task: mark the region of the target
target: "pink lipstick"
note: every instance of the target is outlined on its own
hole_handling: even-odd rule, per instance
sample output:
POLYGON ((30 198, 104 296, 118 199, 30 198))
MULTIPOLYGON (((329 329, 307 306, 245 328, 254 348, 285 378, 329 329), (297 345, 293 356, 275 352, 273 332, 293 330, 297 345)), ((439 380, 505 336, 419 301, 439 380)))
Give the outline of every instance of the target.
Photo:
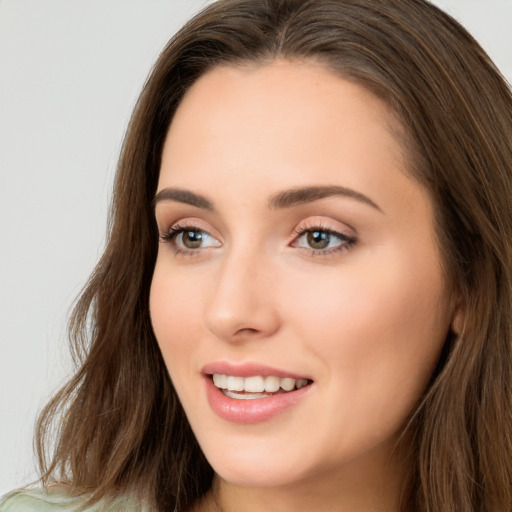
POLYGON ((221 418, 231 422, 242 424, 249 424, 267 421, 300 402, 312 389, 312 380, 307 376, 255 363, 247 363, 236 365, 225 362, 217 362, 206 365, 202 370, 205 380, 206 393, 209 404, 213 411, 221 418))

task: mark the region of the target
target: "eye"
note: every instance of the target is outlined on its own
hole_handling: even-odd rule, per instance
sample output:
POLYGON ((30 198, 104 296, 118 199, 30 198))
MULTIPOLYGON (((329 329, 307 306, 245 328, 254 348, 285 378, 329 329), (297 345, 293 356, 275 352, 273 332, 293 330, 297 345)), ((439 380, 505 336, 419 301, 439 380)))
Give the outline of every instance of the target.
POLYGON ((315 249, 325 249, 329 247, 334 243, 336 243, 335 236, 328 232, 324 231, 308 231, 300 238, 306 238, 306 242, 309 247, 315 249))
POLYGON ((167 243, 171 243, 177 252, 191 252, 210 247, 220 247, 220 242, 206 231, 195 226, 188 226, 176 225, 171 227, 167 233, 160 236, 162 241, 167 243))
POLYGON ((184 230, 177 234, 175 238, 176 244, 181 245, 188 249, 196 249, 200 248, 203 244, 208 245, 209 238, 211 238, 207 233, 199 230, 184 230))
POLYGON ((320 226, 301 226, 296 230, 297 236, 292 244, 292 246, 304 249, 315 255, 325 255, 343 251, 350 249, 356 242, 355 238, 346 234, 327 228, 320 226))

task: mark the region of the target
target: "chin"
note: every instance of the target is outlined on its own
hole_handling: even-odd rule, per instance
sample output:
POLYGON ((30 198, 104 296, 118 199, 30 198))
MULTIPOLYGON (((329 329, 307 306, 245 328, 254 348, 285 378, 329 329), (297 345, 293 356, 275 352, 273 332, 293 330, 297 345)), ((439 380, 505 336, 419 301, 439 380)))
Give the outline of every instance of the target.
POLYGON ((241 464, 223 461, 213 466, 215 473, 224 480, 234 485, 244 487, 280 487, 289 485, 301 480, 301 476, 296 472, 292 472, 286 467, 280 465, 276 466, 269 464, 261 465, 257 465, 248 461, 241 464))
POLYGON ((202 446, 203 451, 216 474, 224 480, 238 486, 263 487, 273 487, 286 486, 301 480, 309 473, 307 462, 301 454, 301 449, 291 450, 284 447, 277 449, 270 443, 265 446, 261 443, 257 443, 251 447, 245 446, 227 446, 222 443, 216 443, 214 447, 202 446))

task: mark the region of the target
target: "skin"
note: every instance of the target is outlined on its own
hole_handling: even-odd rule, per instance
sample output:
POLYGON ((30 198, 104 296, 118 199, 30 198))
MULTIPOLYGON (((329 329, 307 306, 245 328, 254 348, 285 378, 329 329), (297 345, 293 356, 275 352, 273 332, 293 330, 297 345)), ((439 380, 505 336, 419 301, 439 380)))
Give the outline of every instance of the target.
POLYGON ((315 63, 278 60, 269 64, 215 68, 196 82, 186 94, 170 126, 163 153, 158 192, 170 187, 185 189, 208 198, 215 210, 209 210, 170 199, 156 202, 157 226, 164 237, 176 225, 204 231, 204 244, 185 253, 182 236, 160 243, 150 296, 150 308, 154 331, 172 380, 198 440, 216 474, 212 491, 196 510, 210 510, 218 502, 224 511, 396 511, 404 469, 399 452, 393 450, 397 438, 424 392, 455 314, 455 304, 442 271, 429 194, 408 173, 408 160, 399 138, 400 126, 382 102, 361 87, 338 76, 315 63), (212 361, 256 362, 310 377, 314 383, 298 404, 267 421, 245 426, 218 418, 207 402, 201 368, 212 361), (346 186, 372 201, 338 195, 284 208, 269 208, 269 199, 280 191, 311 186, 346 186), (329 249, 312 251, 306 234, 297 235, 297 229, 328 229, 355 239, 354 245, 332 235, 329 249))

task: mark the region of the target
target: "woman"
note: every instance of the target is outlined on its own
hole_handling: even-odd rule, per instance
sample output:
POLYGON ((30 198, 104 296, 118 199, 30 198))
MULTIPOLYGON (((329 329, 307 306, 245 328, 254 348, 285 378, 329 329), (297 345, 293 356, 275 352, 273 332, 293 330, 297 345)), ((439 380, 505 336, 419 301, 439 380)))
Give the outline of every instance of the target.
POLYGON ((43 411, 38 427, 38 445, 44 484, 52 486, 48 492, 25 491, 8 497, 0 510, 65 510, 78 504, 96 510, 258 510, 499 511, 512 508, 511 383, 512 99, 509 87, 480 47, 457 23, 424 0, 226 1, 214 3, 184 27, 164 49, 141 95, 128 130, 116 178, 112 223, 107 248, 74 312, 71 337, 84 362, 74 377, 43 411), (45 456, 50 427, 57 420, 59 435, 55 453, 45 456))

